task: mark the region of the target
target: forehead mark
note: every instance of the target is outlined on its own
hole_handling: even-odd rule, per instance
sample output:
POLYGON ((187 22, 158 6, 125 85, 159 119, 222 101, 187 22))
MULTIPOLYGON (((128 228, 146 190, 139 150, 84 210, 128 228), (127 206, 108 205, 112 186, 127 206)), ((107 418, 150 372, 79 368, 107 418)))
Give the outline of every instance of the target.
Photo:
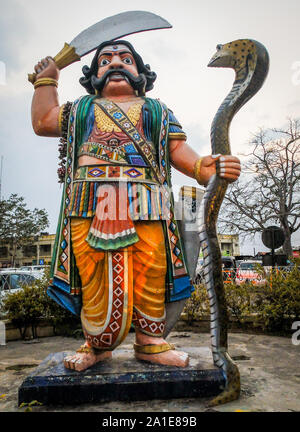
POLYGON ((102 49, 99 54, 101 54, 105 52, 115 52, 123 50, 132 52, 131 51, 127 46, 123 44, 118 44, 120 45, 108 45, 102 48, 102 49))

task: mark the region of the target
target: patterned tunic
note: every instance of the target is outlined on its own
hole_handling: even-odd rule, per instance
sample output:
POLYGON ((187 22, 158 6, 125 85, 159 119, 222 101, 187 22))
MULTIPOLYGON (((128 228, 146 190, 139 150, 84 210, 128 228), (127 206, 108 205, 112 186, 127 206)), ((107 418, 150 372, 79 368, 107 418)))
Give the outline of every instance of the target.
POLYGON ((167 255, 166 294, 166 303, 190 297, 193 288, 186 265, 184 249, 174 211, 174 200, 171 187, 169 149, 168 145, 169 138, 186 139, 185 134, 172 112, 159 100, 144 97, 144 104, 140 107, 136 106, 126 114, 110 101, 89 96, 83 96, 71 104, 67 104, 61 111, 62 136, 67 139, 67 152, 64 185, 57 231, 52 261, 50 286, 47 291, 50 297, 75 314, 79 314, 81 309, 81 283, 72 248, 71 225, 72 218, 92 218, 88 241, 91 247, 107 250, 132 244, 139 240, 134 230, 134 221, 143 220, 162 220, 167 255), (121 200, 116 200, 128 209, 128 217, 123 220, 119 218, 102 223, 105 208, 102 191, 109 187, 115 190, 121 200), (92 164, 79 167, 78 161, 82 157, 94 156, 87 161, 92 164), (129 225, 128 236, 114 235, 118 226, 122 228, 126 225, 120 232, 124 235, 129 225), (99 111, 97 104, 103 112, 99 111))

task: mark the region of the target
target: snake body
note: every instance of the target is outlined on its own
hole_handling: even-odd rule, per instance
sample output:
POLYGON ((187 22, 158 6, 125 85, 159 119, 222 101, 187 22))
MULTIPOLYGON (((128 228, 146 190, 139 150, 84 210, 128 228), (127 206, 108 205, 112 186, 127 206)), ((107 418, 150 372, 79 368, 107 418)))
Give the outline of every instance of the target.
MULTIPOLYGON (((220 162, 216 163, 217 173, 210 180, 207 186, 198 215, 198 230, 204 259, 203 263, 204 277, 210 305, 211 327, 211 337, 213 360, 215 365, 223 370, 225 381, 225 388, 219 395, 210 402, 211 406, 237 399, 240 393, 240 374, 237 366, 228 354, 228 348, 227 331, 228 319, 222 273, 222 267, 221 254, 218 242, 216 227, 218 215, 227 187, 227 181, 218 176, 220 162)), ((263 84, 268 72, 269 62, 268 52, 262 44, 253 40, 244 39, 217 46, 217 51, 209 63, 208 67, 225 67, 234 68, 236 75, 232 89, 219 108, 212 123, 211 132, 211 142, 212 154, 220 154, 227 155, 231 154, 229 136, 229 128, 233 117, 242 106, 257 93, 263 84)))

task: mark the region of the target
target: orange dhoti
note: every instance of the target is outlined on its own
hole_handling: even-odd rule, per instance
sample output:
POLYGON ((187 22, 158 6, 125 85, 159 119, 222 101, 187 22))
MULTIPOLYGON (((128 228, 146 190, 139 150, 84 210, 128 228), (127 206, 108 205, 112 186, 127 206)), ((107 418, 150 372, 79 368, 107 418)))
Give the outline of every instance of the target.
POLYGON ((167 265, 166 258, 165 242, 162 224, 160 221, 139 221, 135 223, 135 229, 140 240, 131 246, 113 251, 96 250, 86 242, 92 219, 76 218, 71 218, 72 245, 82 284, 82 302, 81 319, 84 333, 87 341, 95 348, 106 350, 112 350, 122 342, 128 333, 132 322, 141 331, 146 334, 159 337, 163 334, 165 323, 165 281, 167 265))

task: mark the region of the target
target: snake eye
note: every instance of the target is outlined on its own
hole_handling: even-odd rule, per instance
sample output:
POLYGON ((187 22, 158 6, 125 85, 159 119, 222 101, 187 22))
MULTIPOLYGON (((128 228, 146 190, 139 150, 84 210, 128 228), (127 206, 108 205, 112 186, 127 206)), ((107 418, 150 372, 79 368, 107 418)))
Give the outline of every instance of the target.
POLYGON ((216 47, 216 48, 218 51, 222 49, 222 44, 218 44, 216 47))

